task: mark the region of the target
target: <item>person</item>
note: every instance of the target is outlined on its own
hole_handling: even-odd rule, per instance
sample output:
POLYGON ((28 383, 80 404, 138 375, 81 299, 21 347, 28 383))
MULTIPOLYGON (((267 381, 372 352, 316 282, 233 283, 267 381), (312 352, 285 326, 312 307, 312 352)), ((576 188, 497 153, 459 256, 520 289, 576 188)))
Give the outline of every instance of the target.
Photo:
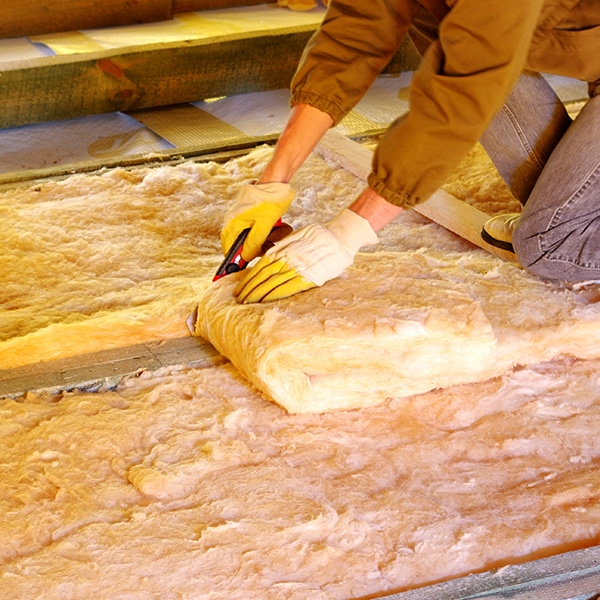
POLYGON ((288 210, 294 194, 289 181, 328 129, 337 124, 357 103, 393 55, 405 35, 409 35, 423 58, 411 81, 408 113, 392 123, 378 144, 365 190, 328 225, 313 224, 295 232, 277 244, 241 276, 233 293, 241 303, 274 301, 320 285, 340 275, 352 262, 359 248, 378 243, 377 232, 404 210, 429 197, 446 179, 479 140, 523 209, 519 215, 502 215, 489 220, 482 234, 490 242, 513 249, 522 266, 541 278, 574 283, 600 279, 600 1, 594 0, 330 0, 322 25, 307 44, 291 85, 291 112, 273 154, 257 182, 243 184, 235 204, 226 214, 220 238, 225 252, 244 228, 251 228, 241 255, 248 261, 259 255, 261 245, 276 221, 288 210), (590 98, 574 121, 541 73, 555 74, 589 82, 590 98))

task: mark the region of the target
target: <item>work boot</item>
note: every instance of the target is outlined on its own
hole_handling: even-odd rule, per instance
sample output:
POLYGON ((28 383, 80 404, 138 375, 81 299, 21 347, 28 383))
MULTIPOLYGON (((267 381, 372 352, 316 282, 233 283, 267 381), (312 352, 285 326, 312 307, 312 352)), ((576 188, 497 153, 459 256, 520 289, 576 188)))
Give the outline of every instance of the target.
POLYGON ((510 213, 508 214, 498 215, 489 219, 483 226, 481 234, 482 239, 491 245, 514 253, 512 242, 513 232, 520 219, 520 213, 510 213))

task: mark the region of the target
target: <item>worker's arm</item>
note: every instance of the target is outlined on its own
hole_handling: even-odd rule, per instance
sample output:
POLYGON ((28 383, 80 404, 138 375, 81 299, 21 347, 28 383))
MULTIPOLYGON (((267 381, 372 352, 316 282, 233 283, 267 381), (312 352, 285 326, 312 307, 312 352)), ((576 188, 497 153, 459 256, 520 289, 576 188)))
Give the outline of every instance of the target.
POLYGON ((292 107, 287 123, 279 139, 272 157, 257 183, 278 182, 288 182, 310 154, 322 137, 333 124, 333 119, 326 113, 312 106, 304 104, 298 104, 292 107))
POLYGON ((291 84, 292 104, 309 104, 332 116, 335 125, 356 105, 394 55, 409 29, 418 8, 417 0, 330 0, 326 14, 319 28, 307 44, 291 84))
POLYGON ((331 116, 309 105, 296 105, 292 109, 286 126, 279 140, 273 155, 258 181, 253 183, 245 183, 241 186, 236 202, 225 215, 221 236, 223 252, 227 253, 243 230, 249 229, 242 250, 242 258, 248 262, 259 255, 262 246, 274 225, 287 211, 295 195, 289 184, 290 179, 312 151, 317 143, 332 124, 331 116))
POLYGON ((368 179, 369 185, 388 201, 406 208, 425 200, 443 184, 483 134, 496 113, 500 110, 526 65, 529 51, 545 0, 485 0, 455 0, 439 27, 439 39, 430 44, 419 69, 415 72, 410 88, 410 111, 390 126, 375 152, 373 170, 368 179))
POLYGON ((410 23, 416 0, 381 0, 358 3, 348 0, 332 0, 322 26, 309 44, 297 71, 292 93, 292 108, 288 121, 275 149, 274 154, 255 185, 244 184, 235 204, 225 216, 221 237, 223 250, 226 254, 243 230, 250 229, 242 250, 242 257, 247 261, 256 256, 275 222, 286 212, 293 197, 293 192, 288 184, 294 174, 303 163, 327 130, 344 116, 360 98, 396 50, 410 23), (312 90, 311 86, 315 79, 320 80, 319 90, 312 90))
MULTIPOLYGON (((287 124, 279 140, 272 158, 259 178, 258 183, 283 182, 288 183, 297 170, 303 163, 332 124, 332 118, 327 114, 309 105, 300 104, 293 107, 287 124)), ((370 188, 366 188, 349 208, 367 220, 375 232, 381 229, 401 212, 401 208, 391 204, 370 188)))
POLYGON ((349 208, 344 210, 326 226, 311 225, 292 234, 277 244, 263 256, 257 264, 246 272, 233 292, 240 303, 251 303, 278 300, 321 285, 338 276, 353 263, 356 254, 361 247, 378 243, 377 232, 403 210, 389 203, 368 187, 349 208))
MULTIPOLYGON (((375 154, 374 168, 368 180, 370 187, 393 204, 408 207, 424 200, 441 186, 481 136, 506 99, 526 64, 530 47, 545 4, 543 0, 453 0, 446 2, 450 10, 440 19, 439 38, 431 44, 420 67, 414 74, 410 92, 410 112, 395 121, 379 144, 375 154)), ((353 108, 392 55, 408 29, 418 6, 413 0, 331 0, 325 19, 307 47, 292 83, 292 103, 310 104, 331 115, 335 124, 353 108)), ((423 7, 439 3, 419 0, 423 7)))
POLYGON ((370 188, 366 188, 363 192, 348 208, 367 220, 374 232, 378 232, 402 212, 403 209, 390 203, 370 188))

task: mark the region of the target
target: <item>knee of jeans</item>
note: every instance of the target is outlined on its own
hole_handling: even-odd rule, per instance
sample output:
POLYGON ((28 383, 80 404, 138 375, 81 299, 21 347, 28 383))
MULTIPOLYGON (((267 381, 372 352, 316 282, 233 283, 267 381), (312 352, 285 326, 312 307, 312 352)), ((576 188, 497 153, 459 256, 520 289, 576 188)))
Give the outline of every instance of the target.
POLYGON ((558 259, 553 253, 543 249, 541 242, 541 234, 527 230, 527 222, 524 226, 520 223, 513 233, 512 243, 519 264, 532 274, 544 280, 551 281, 568 281, 573 282, 591 279, 597 277, 590 271, 582 270, 576 262, 558 259))
POLYGON ((514 230, 512 240, 513 247, 518 261, 526 270, 539 277, 545 279, 553 279, 556 275, 551 272, 554 270, 550 261, 544 260, 546 252, 541 248, 539 235, 533 232, 527 231, 527 223, 520 222, 514 230))

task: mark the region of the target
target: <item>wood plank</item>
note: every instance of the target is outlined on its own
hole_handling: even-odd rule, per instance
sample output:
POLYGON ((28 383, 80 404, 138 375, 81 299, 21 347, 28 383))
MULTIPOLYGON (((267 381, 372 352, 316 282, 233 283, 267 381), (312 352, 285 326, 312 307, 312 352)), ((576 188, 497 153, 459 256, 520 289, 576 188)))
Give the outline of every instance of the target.
POLYGON ((508 598, 515 600, 597 600, 600 596, 600 545, 550 557, 509 566, 402 593, 380 596, 380 600, 438 600, 442 599, 467 600, 504 600, 508 598))
POLYGON ((4 0, 0 6, 0 37, 17 37, 82 29, 88 29, 165 20, 171 19, 173 14, 172 0, 145 0, 141 2, 133 2, 129 0, 103 0, 99 3, 95 0, 18 0, 4 0))
POLYGON ((0 89, 4 109, 0 115, 0 128, 109 112, 131 110, 191 102, 208 98, 288 87, 302 50, 315 29, 313 25, 222 36, 185 42, 151 44, 82 54, 62 55, 9 63, 0 74, 0 89))
POLYGON ((141 344, 25 366, 16 369, 0 370, 0 397, 18 397, 27 392, 43 392, 56 393, 63 390, 81 389, 90 391, 113 388, 125 377, 149 370, 155 370, 162 367, 178 365, 193 367, 206 367, 222 363, 225 359, 206 341, 190 336, 181 338, 153 341, 141 344))
POLYGON ((197 11, 227 8, 245 6, 250 6, 268 3, 267 0, 173 0, 173 12, 176 13, 197 11))
MULTIPOLYGON (((61 55, 7 63, 0 73, 0 95, 3 99, 3 109, 0 114, 0 128, 4 128, 110 112, 136 110, 191 102, 216 97, 288 88, 305 45, 317 26, 312 24, 220 36, 206 39, 143 45, 81 54, 61 55)), ((399 50, 397 57, 384 72, 391 73, 414 68, 416 59, 406 42, 399 50)))
MULTIPOLYGON (((490 216, 442 190, 437 190, 430 198, 413 207, 415 211, 481 248, 509 262, 516 262, 515 254, 488 244, 481 237, 481 228, 490 216)), ((349 139, 334 129, 328 131, 314 151, 324 159, 332 161, 361 179, 366 180, 371 170, 373 152, 367 148, 349 139)))
POLYGON ((430 198, 414 207, 415 211, 435 222, 477 246, 509 262, 516 262, 515 254, 506 250, 493 246, 482 239, 481 232, 484 224, 489 219, 489 215, 444 191, 439 188, 430 198))

